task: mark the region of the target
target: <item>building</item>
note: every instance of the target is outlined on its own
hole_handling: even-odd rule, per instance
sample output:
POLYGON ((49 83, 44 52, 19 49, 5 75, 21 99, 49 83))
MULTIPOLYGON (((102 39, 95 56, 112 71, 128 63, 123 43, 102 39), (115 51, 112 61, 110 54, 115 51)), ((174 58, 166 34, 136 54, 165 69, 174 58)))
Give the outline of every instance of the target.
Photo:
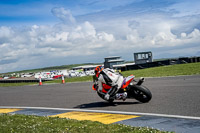
POLYGON ((126 64, 113 65, 113 68, 116 70, 122 71, 126 71, 127 69, 125 68, 129 65, 135 65, 135 63, 124 63, 126 64))
POLYGON ((134 58, 135 64, 142 64, 146 63, 151 62, 153 61, 152 52, 148 51, 149 52, 142 52, 134 53, 134 58))
POLYGON ((72 70, 79 70, 88 71, 93 70, 99 65, 85 65, 83 66, 73 67, 72 70))
POLYGON ((124 62, 123 58, 122 60, 120 56, 113 56, 104 58, 105 60, 104 64, 104 68, 109 68, 113 69, 113 65, 118 65, 124 63, 124 62))

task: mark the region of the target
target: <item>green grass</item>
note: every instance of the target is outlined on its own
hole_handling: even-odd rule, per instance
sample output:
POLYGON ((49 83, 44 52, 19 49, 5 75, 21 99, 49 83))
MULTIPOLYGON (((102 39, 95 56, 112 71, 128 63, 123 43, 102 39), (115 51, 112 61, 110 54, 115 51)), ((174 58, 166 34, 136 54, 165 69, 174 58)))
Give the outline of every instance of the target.
POLYGON ((156 67, 144 69, 134 70, 122 72, 123 75, 126 76, 133 74, 134 75, 137 77, 156 77, 171 76, 188 75, 193 75, 200 74, 200 63, 190 63, 188 64, 183 64, 171 65, 159 67, 156 67))
MULTIPOLYGON (((69 78, 65 78, 65 83, 74 82, 80 82, 93 81, 93 77, 91 76, 86 76, 82 77, 77 77, 69 78)), ((13 86, 17 86, 32 85, 39 85, 39 83, 33 82, 28 83, 30 82, 26 83, 0 83, 0 87, 6 87, 13 86)), ((45 84, 56 83, 61 83, 62 82, 61 79, 56 79, 58 80, 47 81, 41 83, 45 84)))
POLYGON ((0 83, 0 87, 4 87, 15 86, 20 86, 31 85, 35 85, 40 83, 30 82, 31 83, 27 82, 29 83, 0 83))
POLYGON ((20 115, 14 114, 16 115, 6 114, 0 114, 0 132, 3 133, 13 133, 11 132, 18 133, 68 133, 125 133, 123 132, 130 133, 167 133, 154 129, 150 128, 138 127, 133 127, 125 125, 119 124, 108 124, 108 125, 97 122, 87 121, 82 121, 66 119, 60 118, 46 117, 27 115, 20 115))
MULTIPOLYGON (((92 76, 85 76, 83 77, 77 77, 69 78, 65 78, 65 82, 67 83, 68 82, 79 82, 92 81, 93 80, 92 76)), ((61 83, 61 79, 57 79, 59 80, 55 80, 44 82, 47 83, 61 83)))
MULTIPOLYGON (((127 76, 131 75, 131 74, 135 75, 136 79, 138 77, 160 77, 171 76, 188 75, 193 75, 200 74, 200 61, 199 63, 195 63, 181 64, 165 66, 149 68, 145 69, 134 70, 126 71, 122 72, 122 75, 126 77, 127 76)), ((86 77, 81 77, 65 78, 65 82, 67 83, 72 82, 80 82, 91 81, 93 80, 92 76, 84 76, 86 77)), ((3 86, 20 86, 24 85, 39 84, 37 83, 0 83, 0 87, 3 86)), ((43 82, 43 84, 50 83, 61 83, 61 79, 57 80, 56 80, 45 82, 43 82)))

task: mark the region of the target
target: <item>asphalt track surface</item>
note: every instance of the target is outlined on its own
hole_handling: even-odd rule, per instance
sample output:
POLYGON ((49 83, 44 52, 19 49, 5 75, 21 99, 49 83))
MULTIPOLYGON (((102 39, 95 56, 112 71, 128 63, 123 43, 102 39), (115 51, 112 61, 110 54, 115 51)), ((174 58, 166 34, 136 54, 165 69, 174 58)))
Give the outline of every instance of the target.
MULTIPOLYGON (((55 84, 38 86, 38 85, 31 86, 9 87, 0 87, 0 106, 6 106, 29 107, 38 107, 61 108, 75 109, 98 110, 116 111, 127 112, 152 113, 155 114, 187 116, 200 118, 200 96, 199 98, 200 91, 200 75, 196 75, 194 76, 165 77, 163 78, 147 78, 143 85, 149 88, 153 96, 152 100, 148 103, 141 103, 136 100, 132 99, 128 99, 125 101, 116 101, 112 104, 108 103, 97 96, 96 92, 91 89, 92 82, 77 83, 55 84)), ((191 123, 196 123, 196 127, 198 127, 196 131, 200 131, 200 120, 190 122, 190 127, 195 125, 191 123)), ((145 119, 158 120, 149 116, 146 117, 138 118, 138 122, 144 122, 145 119)), ((134 124, 137 125, 137 123, 134 124)))
POLYGON ((132 99, 127 99, 125 102, 116 100, 112 105, 108 103, 97 96, 96 92, 91 89, 92 82, 77 83, 55 84, 39 86, 38 85, 30 86, 8 87, 0 87, 0 106, 19 106, 40 107, 63 108, 72 108, 101 110, 118 111, 135 112, 150 113, 167 114, 172 115, 191 116, 200 117, 200 75, 195 76, 183 76, 177 77, 155 78, 147 78, 143 85, 149 88, 153 96, 152 100, 148 103, 140 103, 136 100, 132 99))

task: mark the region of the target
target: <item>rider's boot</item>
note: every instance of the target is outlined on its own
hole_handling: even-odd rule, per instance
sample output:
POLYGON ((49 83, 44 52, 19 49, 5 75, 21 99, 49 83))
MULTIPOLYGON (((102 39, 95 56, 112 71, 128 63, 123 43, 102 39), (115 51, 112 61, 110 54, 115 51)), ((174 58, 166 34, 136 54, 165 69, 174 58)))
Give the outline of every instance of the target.
POLYGON ((127 92, 124 92, 122 96, 122 100, 125 101, 127 97, 127 92))
POLYGON ((127 96, 127 92, 123 92, 125 93, 118 93, 116 94, 116 98, 117 100, 121 100, 121 98, 124 102, 126 100, 127 96))

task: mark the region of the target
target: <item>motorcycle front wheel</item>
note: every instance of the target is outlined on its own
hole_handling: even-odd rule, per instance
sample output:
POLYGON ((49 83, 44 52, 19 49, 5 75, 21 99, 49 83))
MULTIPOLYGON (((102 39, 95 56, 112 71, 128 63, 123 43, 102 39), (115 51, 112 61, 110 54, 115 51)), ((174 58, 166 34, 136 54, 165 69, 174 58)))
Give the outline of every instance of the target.
POLYGON ((131 85, 130 87, 131 93, 135 99, 143 103, 146 103, 150 101, 152 97, 152 95, 149 89, 144 86, 140 85, 141 86, 137 85, 131 85))

